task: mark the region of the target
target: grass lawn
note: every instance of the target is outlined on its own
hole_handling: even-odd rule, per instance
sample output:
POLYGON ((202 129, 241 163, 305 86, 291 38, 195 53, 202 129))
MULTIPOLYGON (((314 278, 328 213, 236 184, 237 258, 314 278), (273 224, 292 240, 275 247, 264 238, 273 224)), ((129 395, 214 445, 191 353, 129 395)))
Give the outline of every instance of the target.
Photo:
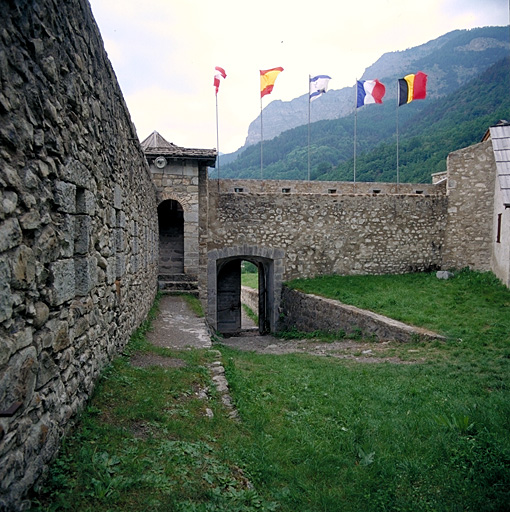
POLYGON ((245 274, 241 274, 241 282, 243 286, 246 286, 251 288, 258 289, 258 273, 243 273, 245 274))
POLYGON ((151 319, 135 334, 124 356, 118 358, 105 374, 77 429, 67 440, 44 488, 33 498, 34 510, 273 511, 509 511, 510 495, 510 292, 491 275, 462 271, 453 280, 439 281, 432 275, 332 277, 291 282, 292 287, 329 296, 446 334, 447 342, 388 344, 388 360, 402 362, 364 363, 353 360, 297 354, 276 356, 242 352, 218 344, 240 421, 230 420, 213 388, 205 365, 214 358, 210 351, 185 351, 176 353, 147 345, 144 335, 151 319), (185 367, 135 369, 129 362, 131 354, 153 352, 186 361, 185 367), (200 398, 200 391, 208 387, 207 399, 200 398), (206 416, 206 408, 213 410, 214 418, 206 416))

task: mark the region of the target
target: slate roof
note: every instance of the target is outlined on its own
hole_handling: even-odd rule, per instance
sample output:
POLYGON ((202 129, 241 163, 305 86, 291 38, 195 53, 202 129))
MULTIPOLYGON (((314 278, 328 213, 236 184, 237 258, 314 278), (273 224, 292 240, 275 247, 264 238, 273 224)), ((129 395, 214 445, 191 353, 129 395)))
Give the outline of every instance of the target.
POLYGON ((504 207, 510 207, 510 123, 501 123, 496 126, 490 127, 490 133, 496 164, 498 178, 503 198, 504 207))
POLYGON ((207 165, 211 166, 215 165, 217 153, 216 149, 207 149, 187 148, 179 147, 163 138, 156 130, 143 141, 141 143, 142 148, 147 157, 162 156, 169 158, 182 159, 192 159, 202 161, 207 165))

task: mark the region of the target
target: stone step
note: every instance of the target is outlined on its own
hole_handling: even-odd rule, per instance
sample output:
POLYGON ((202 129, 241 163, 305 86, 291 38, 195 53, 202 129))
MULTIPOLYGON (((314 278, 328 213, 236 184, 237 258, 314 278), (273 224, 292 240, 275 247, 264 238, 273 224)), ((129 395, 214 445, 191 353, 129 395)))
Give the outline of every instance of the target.
POLYGON ((159 290, 165 293, 189 293, 198 297, 198 284, 196 276, 192 276, 184 274, 160 274, 158 277, 159 290))

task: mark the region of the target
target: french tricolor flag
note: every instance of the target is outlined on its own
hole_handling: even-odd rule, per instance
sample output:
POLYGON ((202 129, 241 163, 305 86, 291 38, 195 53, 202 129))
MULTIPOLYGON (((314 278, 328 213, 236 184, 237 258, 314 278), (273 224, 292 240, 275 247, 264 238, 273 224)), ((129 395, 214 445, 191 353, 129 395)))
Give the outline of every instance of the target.
POLYGON ((374 80, 357 80, 357 100, 356 107, 358 108, 362 106, 368 104, 375 103, 382 104, 382 99, 385 93, 385 87, 380 81, 376 79, 374 80))

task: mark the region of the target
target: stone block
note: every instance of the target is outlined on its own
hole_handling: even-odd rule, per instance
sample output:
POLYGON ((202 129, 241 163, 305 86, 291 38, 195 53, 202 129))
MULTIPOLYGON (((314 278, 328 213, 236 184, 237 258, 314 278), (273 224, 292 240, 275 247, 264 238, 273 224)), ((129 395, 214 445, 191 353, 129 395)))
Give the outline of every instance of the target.
POLYGON ((78 160, 72 158, 67 161, 65 166, 61 169, 60 173, 61 179, 74 185, 83 188, 90 189, 91 182, 92 178, 91 174, 87 167, 83 163, 78 160))
POLYGON ((448 271, 438 271, 436 272, 436 276, 438 279, 442 279, 447 280, 455 276, 454 275, 452 272, 448 271))
POLYGON ((60 246, 60 251, 57 257, 64 258, 68 258, 74 256, 75 246, 75 215, 63 215, 58 227, 58 243, 60 246))
POLYGON ((59 211, 67 213, 76 213, 76 186, 75 184, 62 181, 57 181, 54 186, 54 202, 57 207, 59 211))
POLYGON ((122 190, 119 184, 115 184, 114 189, 114 208, 118 209, 119 211, 122 207, 122 190))
POLYGON ((11 262, 12 267, 11 282, 12 287, 18 289, 22 289, 30 287, 35 282, 35 257, 32 249, 22 244, 15 252, 12 257, 11 262))
POLYGON ((78 296, 86 296, 97 283, 97 259, 92 257, 75 258, 75 294, 78 296))
POLYGON ((5 410, 12 406, 15 402, 30 403, 34 391, 37 372, 37 360, 36 349, 33 347, 28 347, 16 353, 10 358, 8 366, 3 373, 0 373, 0 409, 5 410))
POLYGON ((120 252, 116 254, 116 278, 118 279, 122 278, 125 274, 126 270, 126 257, 125 253, 121 252, 120 252))
POLYGON ((94 215, 96 207, 95 196, 91 191, 82 189, 77 193, 76 208, 76 214, 94 215))
POLYGON ((19 223, 16 218, 11 218, 0 224, 0 252, 6 251, 20 244, 22 240, 22 231, 19 223))
POLYGON ((8 215, 15 211, 18 203, 18 195, 13 191, 4 190, 0 190, 0 218, 3 218, 8 215))
POLYGON ((117 252, 124 252, 126 248, 125 231, 121 228, 116 228, 115 231, 115 247, 117 252))
POLYGON ((43 351, 40 357, 39 370, 37 376, 36 389, 40 389, 59 374, 59 368, 55 363, 50 355, 45 351, 43 351))
POLYGON ((51 284, 49 287, 49 296, 51 305, 54 306, 60 305, 67 301, 72 299, 75 295, 75 264, 73 259, 62 259, 50 264, 50 270, 51 284))
POLYGON ((88 254, 90 247, 90 242, 92 227, 92 221, 90 216, 86 215, 77 215, 75 219, 75 233, 74 250, 75 254, 81 255, 88 254))
POLYGON ((11 274, 10 266, 6 257, 1 259, 0 260, 0 284, 1 282, 0 291, 0 323, 10 318, 12 314, 13 301, 13 297, 10 286, 11 274))

